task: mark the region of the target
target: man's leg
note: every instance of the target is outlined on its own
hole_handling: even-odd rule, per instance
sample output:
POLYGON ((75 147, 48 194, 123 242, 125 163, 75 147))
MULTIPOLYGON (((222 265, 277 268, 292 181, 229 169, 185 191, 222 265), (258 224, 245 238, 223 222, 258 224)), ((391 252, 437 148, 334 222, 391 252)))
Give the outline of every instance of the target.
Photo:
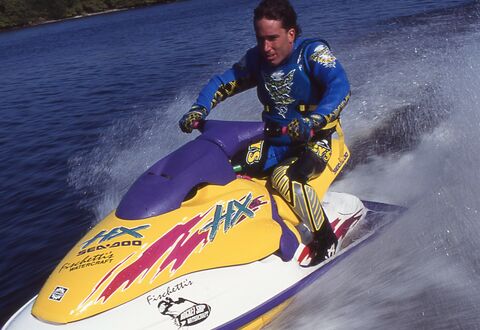
POLYGON ((275 168, 271 177, 272 187, 288 202, 292 209, 313 234, 313 239, 309 246, 314 254, 312 261, 312 265, 319 263, 331 256, 335 251, 338 241, 332 229, 315 191, 307 182, 322 173, 326 166, 331 155, 330 143, 330 139, 326 139, 320 141, 310 142, 301 155, 296 159, 290 159, 275 168))

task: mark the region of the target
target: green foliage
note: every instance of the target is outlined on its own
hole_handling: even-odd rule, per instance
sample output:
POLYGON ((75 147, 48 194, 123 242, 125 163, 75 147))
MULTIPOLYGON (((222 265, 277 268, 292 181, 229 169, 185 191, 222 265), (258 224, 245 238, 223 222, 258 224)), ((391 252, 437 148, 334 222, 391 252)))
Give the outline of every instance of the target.
POLYGON ((36 24, 50 20, 54 20, 110 10, 127 8, 147 5, 157 3, 162 3, 171 2, 171 0, 0 0, 0 29, 16 27, 36 24))

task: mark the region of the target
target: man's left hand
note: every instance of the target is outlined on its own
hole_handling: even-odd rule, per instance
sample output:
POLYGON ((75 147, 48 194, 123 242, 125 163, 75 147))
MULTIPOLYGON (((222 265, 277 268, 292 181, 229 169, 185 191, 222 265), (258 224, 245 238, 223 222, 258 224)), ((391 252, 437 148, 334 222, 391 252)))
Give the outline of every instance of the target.
POLYGON ((288 134, 293 141, 300 142, 308 142, 313 135, 312 126, 312 121, 308 118, 298 118, 293 120, 288 124, 287 129, 288 134))

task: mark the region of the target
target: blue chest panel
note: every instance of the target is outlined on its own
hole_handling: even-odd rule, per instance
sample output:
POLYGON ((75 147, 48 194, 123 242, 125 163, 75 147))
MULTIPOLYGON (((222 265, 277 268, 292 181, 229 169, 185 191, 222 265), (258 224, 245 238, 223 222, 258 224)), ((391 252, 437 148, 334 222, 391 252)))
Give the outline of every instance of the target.
POLYGON ((316 104, 320 101, 322 92, 322 87, 314 85, 306 71, 303 55, 304 48, 310 41, 305 41, 295 49, 287 61, 278 67, 272 68, 261 62, 258 75, 257 95, 260 101, 266 106, 268 106, 268 111, 263 112, 263 120, 276 122, 281 125, 286 124, 295 118, 302 117, 297 107, 300 105, 316 104))

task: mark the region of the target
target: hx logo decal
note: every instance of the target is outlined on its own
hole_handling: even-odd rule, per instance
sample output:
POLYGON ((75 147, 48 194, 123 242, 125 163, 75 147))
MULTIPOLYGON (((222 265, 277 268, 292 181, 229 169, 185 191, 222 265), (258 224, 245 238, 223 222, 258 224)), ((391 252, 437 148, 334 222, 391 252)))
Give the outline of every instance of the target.
POLYGON ((92 238, 82 243, 81 249, 85 249, 89 245, 93 243, 99 239, 99 243, 124 235, 128 235, 138 239, 143 237, 143 235, 137 232, 150 227, 150 225, 142 225, 132 228, 127 228, 122 226, 114 228, 109 231, 103 230, 97 234, 92 238))

